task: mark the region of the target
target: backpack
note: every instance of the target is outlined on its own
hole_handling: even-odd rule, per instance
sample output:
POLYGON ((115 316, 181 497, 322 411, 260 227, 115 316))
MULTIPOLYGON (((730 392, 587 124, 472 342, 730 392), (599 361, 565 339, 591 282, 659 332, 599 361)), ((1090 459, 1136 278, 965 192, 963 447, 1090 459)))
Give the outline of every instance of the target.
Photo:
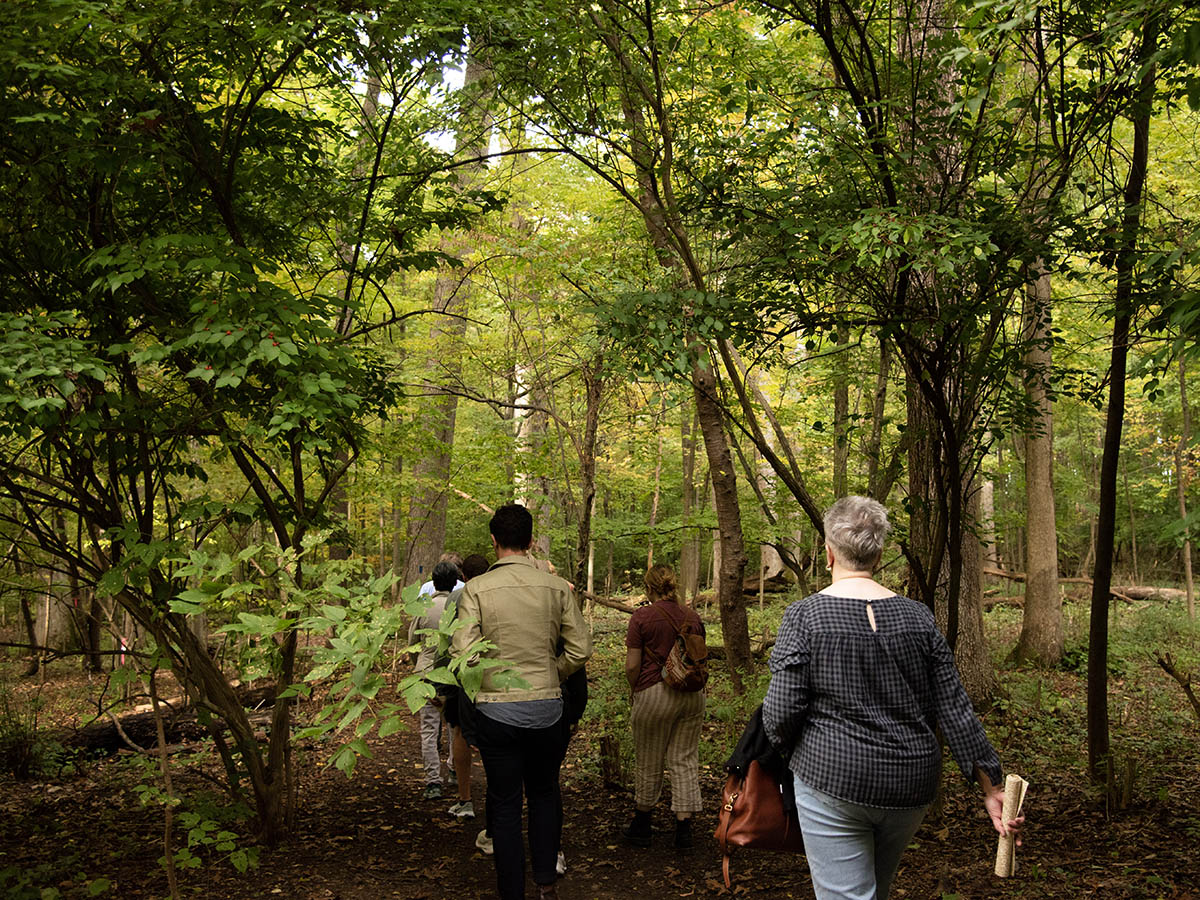
POLYGON ((709 676, 707 664, 708 650, 703 635, 683 631, 680 627, 675 625, 673 619, 660 609, 660 613, 667 619, 676 631, 676 637, 671 649, 662 665, 662 677, 667 686, 680 692, 694 692, 702 690, 706 684, 709 676))

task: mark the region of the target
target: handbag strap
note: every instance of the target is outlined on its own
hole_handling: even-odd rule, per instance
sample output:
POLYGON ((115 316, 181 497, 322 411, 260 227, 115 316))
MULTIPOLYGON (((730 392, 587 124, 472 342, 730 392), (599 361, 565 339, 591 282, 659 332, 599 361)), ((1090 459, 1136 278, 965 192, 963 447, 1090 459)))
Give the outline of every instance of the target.
MULTIPOLYGON (((677 626, 671 616, 667 614, 663 608, 652 604, 651 609, 658 613, 664 619, 665 619, 675 632, 675 640, 682 636, 682 626, 677 626)), ((661 666, 666 664, 666 658, 660 658, 648 644, 644 644, 643 648, 650 656, 652 661, 661 666)), ((686 615, 684 625, 686 625, 686 615)))
POLYGON ((683 628, 687 626, 686 613, 683 614, 683 621, 678 626, 672 617, 665 612, 665 608, 654 606, 651 607, 663 618, 668 622, 676 633, 677 638, 683 635, 683 628))
POLYGON ((719 821, 718 830, 715 836, 722 853, 722 871, 725 885, 727 889, 731 889, 730 862, 730 847, 728 843, 728 833, 734 802, 741 792, 741 785, 745 782, 739 782, 738 787, 731 793, 724 795, 724 802, 719 813, 719 821))

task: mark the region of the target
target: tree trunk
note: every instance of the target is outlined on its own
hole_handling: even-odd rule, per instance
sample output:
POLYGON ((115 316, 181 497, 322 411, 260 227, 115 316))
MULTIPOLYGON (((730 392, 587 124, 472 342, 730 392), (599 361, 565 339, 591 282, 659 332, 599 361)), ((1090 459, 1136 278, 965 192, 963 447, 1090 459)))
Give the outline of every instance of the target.
POLYGON ((401 492, 403 469, 403 457, 397 452, 393 461, 395 484, 391 496, 391 571, 397 576, 397 580, 393 585, 391 594, 393 602, 397 601, 405 583, 403 579, 404 549, 404 504, 401 492))
MULTIPOLYGON (((955 649, 955 659, 967 693, 977 708, 985 707, 995 696, 997 679, 985 639, 983 620, 983 597, 982 588, 983 546, 973 528, 964 528, 962 534, 962 573, 959 606, 958 634, 955 649)), ((968 517, 973 524, 979 513, 979 492, 973 492, 967 504, 968 517)))
POLYGON ((990 700, 995 687, 995 673, 983 642, 982 617, 982 547, 972 525, 978 510, 978 500, 961 468, 947 463, 945 455, 969 456, 962 448, 947 447, 924 396, 911 383, 907 386, 909 455, 910 565, 923 567, 923 571, 912 574, 917 587, 909 592, 929 604, 954 653, 961 677, 973 702, 979 707, 990 700), (944 500, 944 495, 963 497, 955 524, 954 499, 944 500), (942 480, 958 477, 958 492, 942 480))
POLYGON ((1142 31, 1139 58, 1145 70, 1129 114, 1133 127, 1133 145, 1123 197, 1120 240, 1117 256, 1109 404, 1106 417, 1099 485, 1100 500, 1097 521, 1096 558, 1090 614, 1087 697, 1088 771, 1092 781, 1112 785, 1108 704, 1108 622, 1115 528, 1117 475, 1124 415, 1125 385, 1130 325, 1137 305, 1135 295, 1135 265, 1149 150, 1149 130, 1156 84, 1156 67, 1151 63, 1158 37, 1158 20, 1153 13, 1142 31))
POLYGON ((1137 524, 1133 500, 1129 488, 1127 460, 1122 459, 1120 467, 1124 492, 1129 519, 1130 533, 1130 548, 1133 580, 1136 584, 1141 582, 1138 547, 1137 542, 1137 524))
POLYGON ((695 435, 696 427, 694 423, 695 410, 684 406, 681 411, 682 483, 682 514, 686 529, 680 550, 680 574, 679 586, 681 594, 693 608, 699 591, 700 573, 700 548, 698 531, 693 527, 692 518, 697 508, 697 491, 695 483, 695 472, 696 452, 695 435))
MULTIPOLYGON (((652 500, 648 526, 649 532, 647 547, 646 569, 649 570, 653 566, 654 546, 654 529, 657 523, 661 489, 661 476, 663 456, 662 437, 662 416, 655 416, 654 423, 657 438, 652 500)), ((663 402, 663 408, 665 412, 665 396, 663 402)))
MULTIPOLYGON (((408 513, 408 533, 404 583, 427 580, 444 549, 452 455, 457 409, 457 395, 444 390, 441 383, 447 375, 453 380, 461 368, 459 361, 468 321, 459 313, 467 306, 470 292, 468 277, 447 266, 439 273, 434 286, 433 309, 448 316, 434 324, 429 335, 430 354, 427 363, 427 390, 433 395, 417 414, 425 428, 429 444, 413 467, 413 496, 408 513)), ((467 158, 481 159, 487 152, 492 124, 491 109, 494 87, 491 67, 473 52, 466 66, 456 137, 457 150, 467 158)), ((472 188, 486 176, 486 166, 480 161, 460 167, 463 190, 472 188)), ((468 255, 474 244, 463 236, 443 242, 443 250, 458 256, 468 255)))
POLYGON ((1034 414, 1025 438, 1025 467, 1027 574, 1024 611, 1021 631, 1013 656, 1017 662, 1030 661, 1047 668, 1057 665, 1062 656, 1064 639, 1061 595, 1058 584, 1058 553, 1054 491, 1052 411, 1047 380, 1051 365, 1051 291, 1050 276, 1039 259, 1034 268, 1036 278, 1027 288, 1024 316, 1025 360, 1027 369, 1026 388, 1034 414))
POLYGON ((603 357, 599 354, 582 367, 586 406, 584 434, 580 447, 581 484, 580 489, 581 497, 577 535, 575 585, 586 584, 588 593, 594 593, 594 543, 592 539, 592 523, 595 509, 596 489, 595 479, 596 465, 595 451, 603 391, 603 357))
POLYGON ((997 541, 995 503, 995 488, 994 483, 990 478, 982 483, 980 490, 980 516, 981 540, 983 547, 983 557, 985 565, 1002 569, 997 541))
MULTIPOLYGON (((624 34, 603 21, 594 9, 587 12, 623 73, 618 87, 629 138, 629 160, 637 185, 637 206, 660 265, 673 275, 676 288, 708 292, 708 287, 674 197, 672 161, 674 152, 672 130, 669 118, 670 98, 663 95, 651 17, 643 21, 651 47, 649 62, 654 78, 647 82, 629 61, 624 34)), ((709 348, 685 325, 691 314, 684 300, 685 339, 698 424, 708 459, 721 546, 717 595, 733 687, 739 694, 742 690, 740 673, 753 667, 742 582, 746 562, 736 478, 709 348)), ((621 17, 610 1, 602 4, 617 23, 621 17)))
POLYGON ((1192 561, 1192 547, 1190 537, 1190 530, 1187 526, 1187 504, 1186 497, 1189 478, 1188 468, 1185 463, 1185 453, 1190 440, 1191 424, 1187 396, 1186 369, 1182 358, 1178 362, 1181 408, 1181 434, 1175 449, 1175 460, 1178 502, 1180 517, 1185 526, 1182 550, 1182 559, 1185 579, 1186 601, 1189 620, 1195 621, 1194 588, 1192 561))
MULTIPOLYGON (((879 349, 879 367, 873 399, 871 434, 870 441, 866 453, 868 468, 866 489, 869 496, 886 505, 888 496, 896 476, 892 471, 899 466, 880 467, 889 372, 891 363, 890 354, 890 346, 887 340, 881 338, 879 349)), ((898 463, 898 454, 894 458, 898 463)))
POLYGON ((78 634, 73 615, 70 598, 60 596, 63 585, 62 575, 50 569, 46 589, 34 603, 35 619, 34 625, 38 646, 58 652, 68 652, 78 648, 78 634))
POLYGON ((846 495, 847 487, 847 467, 849 452, 849 348, 849 331, 846 325, 839 325, 837 329, 837 339, 838 351, 834 357, 834 424, 833 470, 832 481, 833 497, 837 499, 846 495))

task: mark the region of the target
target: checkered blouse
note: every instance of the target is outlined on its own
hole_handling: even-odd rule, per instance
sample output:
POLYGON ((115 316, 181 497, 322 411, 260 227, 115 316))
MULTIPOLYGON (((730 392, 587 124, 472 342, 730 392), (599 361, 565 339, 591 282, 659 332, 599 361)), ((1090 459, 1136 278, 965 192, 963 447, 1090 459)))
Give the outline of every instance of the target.
POLYGON ((771 742, 788 757, 791 770, 808 786, 844 800, 875 807, 904 808, 926 805, 935 797, 943 754, 935 730, 939 726, 962 772, 971 781, 977 766, 997 785, 1003 784, 999 760, 973 710, 957 672, 952 654, 927 607, 901 596, 866 601, 816 593, 787 607, 770 660, 772 677, 763 706, 764 725, 771 742), (870 605, 878 631, 873 632, 867 610, 870 605))

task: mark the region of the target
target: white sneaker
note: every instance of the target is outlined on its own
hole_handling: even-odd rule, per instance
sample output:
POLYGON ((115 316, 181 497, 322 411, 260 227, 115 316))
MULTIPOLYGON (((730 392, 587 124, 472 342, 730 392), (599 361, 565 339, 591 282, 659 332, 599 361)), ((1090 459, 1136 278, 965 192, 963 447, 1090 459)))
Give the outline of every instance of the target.
POLYGON ((493 855, 494 849, 492 838, 488 836, 486 827, 478 833, 475 843, 475 846, 485 855, 489 856, 493 855))
POLYGON ((556 868, 556 872, 560 877, 566 874, 566 866, 565 857, 562 851, 560 850, 557 855, 556 868))
POLYGON ((448 810, 449 814, 458 818, 475 818, 475 813, 472 801, 460 801, 454 803, 448 810))

